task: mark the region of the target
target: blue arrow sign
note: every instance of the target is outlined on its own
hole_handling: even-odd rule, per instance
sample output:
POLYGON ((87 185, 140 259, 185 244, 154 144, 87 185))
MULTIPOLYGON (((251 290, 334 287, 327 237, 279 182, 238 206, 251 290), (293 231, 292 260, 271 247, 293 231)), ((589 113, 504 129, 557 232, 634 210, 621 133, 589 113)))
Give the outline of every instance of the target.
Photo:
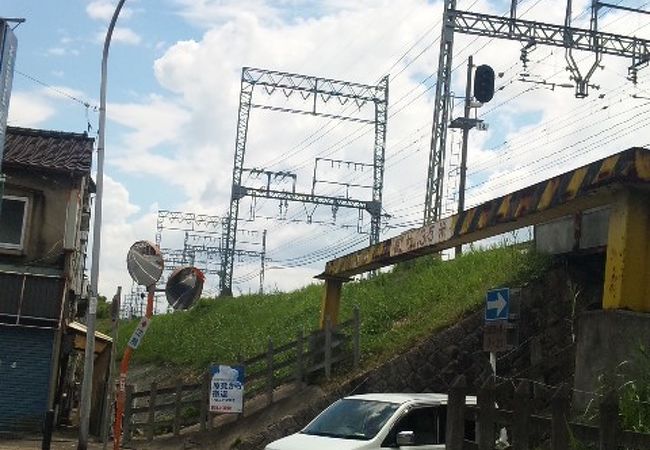
POLYGON ((507 320, 509 317, 510 295, 510 288, 503 288, 488 291, 486 297, 485 321, 490 321, 507 320))

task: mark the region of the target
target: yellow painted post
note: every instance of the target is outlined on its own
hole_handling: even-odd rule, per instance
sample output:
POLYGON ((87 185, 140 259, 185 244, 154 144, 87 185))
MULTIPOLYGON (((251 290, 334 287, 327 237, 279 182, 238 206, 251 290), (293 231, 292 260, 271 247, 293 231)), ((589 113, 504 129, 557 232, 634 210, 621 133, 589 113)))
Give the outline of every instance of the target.
POLYGON ((334 326, 338 323, 338 319, 340 307, 341 293, 343 280, 339 278, 327 278, 325 281, 325 288, 321 306, 320 327, 321 329, 325 329, 327 317, 329 317, 331 325, 334 326))
POLYGON ((634 189, 627 188, 618 194, 615 201, 612 205, 609 222, 607 256, 603 302, 603 309, 624 309, 639 312, 650 312, 650 235, 650 193, 634 189))

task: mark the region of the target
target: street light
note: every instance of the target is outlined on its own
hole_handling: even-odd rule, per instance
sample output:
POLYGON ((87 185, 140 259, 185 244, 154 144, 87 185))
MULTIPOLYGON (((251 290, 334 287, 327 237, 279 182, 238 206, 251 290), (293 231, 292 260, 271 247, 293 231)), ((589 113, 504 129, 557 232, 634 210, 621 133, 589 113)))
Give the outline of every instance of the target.
POLYGON ((98 137, 96 189, 93 234, 92 260, 91 265, 89 303, 87 311, 87 326, 84 369, 84 373, 82 385, 80 411, 80 424, 78 450, 87 450, 89 429, 94 358, 94 342, 98 289, 99 263, 101 239, 102 205, 105 134, 106 108, 107 67, 110 43, 115 25, 125 0, 119 0, 109 24, 104 43, 101 67, 100 102, 98 137))

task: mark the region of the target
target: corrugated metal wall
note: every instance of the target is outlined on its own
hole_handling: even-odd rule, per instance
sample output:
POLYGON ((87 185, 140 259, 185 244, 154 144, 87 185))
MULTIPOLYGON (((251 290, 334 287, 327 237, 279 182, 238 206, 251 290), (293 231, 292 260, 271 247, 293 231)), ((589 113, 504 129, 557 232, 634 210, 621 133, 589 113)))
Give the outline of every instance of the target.
POLYGON ((37 431, 41 429, 44 415, 47 408, 48 394, 51 366, 52 348, 55 330, 0 326, 0 432, 10 433, 14 432, 37 431))

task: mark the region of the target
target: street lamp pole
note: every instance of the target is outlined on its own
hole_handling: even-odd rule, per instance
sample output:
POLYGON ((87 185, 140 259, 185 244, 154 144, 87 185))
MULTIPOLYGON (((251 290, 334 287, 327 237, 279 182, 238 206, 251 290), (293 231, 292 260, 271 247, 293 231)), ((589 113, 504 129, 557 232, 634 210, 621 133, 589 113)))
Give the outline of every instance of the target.
POLYGON ((104 43, 101 67, 100 102, 97 156, 96 194, 95 198, 92 257, 90 279, 89 305, 87 311, 87 328, 85 352, 84 371, 81 394, 80 411, 80 424, 78 450, 87 450, 88 442, 94 359, 94 340, 98 290, 99 264, 101 240, 103 181, 105 139, 106 107, 107 73, 107 67, 110 43, 115 25, 125 0, 119 0, 109 24, 104 43))

